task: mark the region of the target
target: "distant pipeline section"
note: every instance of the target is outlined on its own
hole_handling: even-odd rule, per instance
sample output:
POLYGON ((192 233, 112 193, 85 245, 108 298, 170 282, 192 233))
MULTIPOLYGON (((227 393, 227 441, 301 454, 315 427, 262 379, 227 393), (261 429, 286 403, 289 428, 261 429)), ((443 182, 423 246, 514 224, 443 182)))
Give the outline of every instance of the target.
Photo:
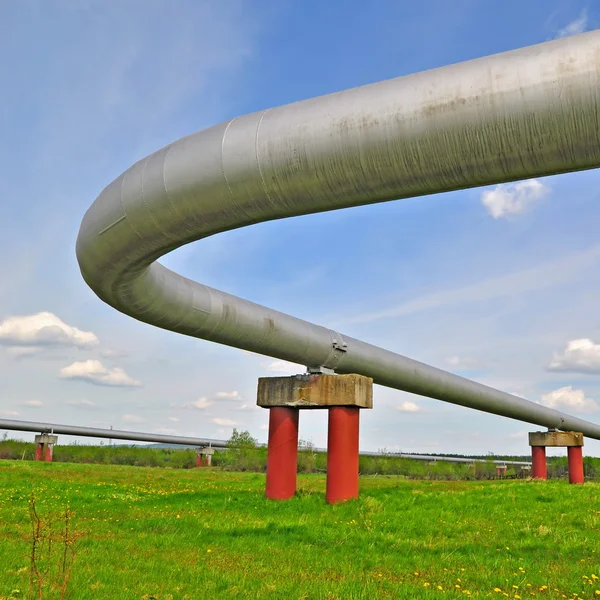
MULTIPOLYGON (((159 434, 86 427, 6 419, 0 419, 0 430, 23 431, 46 434, 59 434, 106 439, 115 439, 131 441, 137 441, 200 447, 210 447, 218 449, 224 449, 228 447, 228 441, 208 438, 199 438, 159 434)), ((433 462, 478 463, 486 463, 491 462, 495 464, 519 466, 532 465, 527 461, 514 461, 494 460, 398 453, 365 452, 359 454, 366 456, 391 457, 433 462)), ((325 448, 313 448, 315 452, 327 453, 325 448)), ((266 444, 257 444, 257 447, 266 447, 266 444)), ((300 448, 301 452, 306 448, 300 448)))

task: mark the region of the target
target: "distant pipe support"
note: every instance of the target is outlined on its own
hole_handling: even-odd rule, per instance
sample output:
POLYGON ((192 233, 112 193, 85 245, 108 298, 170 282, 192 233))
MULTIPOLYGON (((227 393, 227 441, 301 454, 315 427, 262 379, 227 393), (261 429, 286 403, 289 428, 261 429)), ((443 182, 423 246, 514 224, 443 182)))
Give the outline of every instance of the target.
POLYGON ((212 456, 215 450, 211 447, 206 447, 204 448, 199 448, 197 452, 196 467, 208 466, 212 466, 212 456))
POLYGON ((541 446, 532 446, 532 478, 546 480, 547 478, 546 449, 545 447, 541 446))
POLYGON ((53 449, 54 445, 57 441, 57 436, 49 434, 43 434, 39 435, 36 435, 34 439, 35 443, 35 453, 34 457, 35 461, 52 462, 53 456, 53 449))
POLYGON ((359 462, 359 432, 360 408, 353 406, 337 406, 329 408, 328 429, 327 466, 326 499, 328 503, 332 504, 358 498, 359 462))
POLYGON ((582 446, 573 446, 567 448, 568 456, 569 483, 574 484, 584 484, 584 473, 582 449, 582 446))
POLYGON ((299 412, 298 408, 280 407, 271 407, 269 411, 269 432, 266 483, 266 498, 276 500, 286 500, 294 496, 296 491, 297 468, 299 412))
POLYGON ((212 466, 212 457, 214 453, 214 449, 210 447, 207 447, 202 449, 201 454, 204 459, 204 465, 208 467, 212 466))

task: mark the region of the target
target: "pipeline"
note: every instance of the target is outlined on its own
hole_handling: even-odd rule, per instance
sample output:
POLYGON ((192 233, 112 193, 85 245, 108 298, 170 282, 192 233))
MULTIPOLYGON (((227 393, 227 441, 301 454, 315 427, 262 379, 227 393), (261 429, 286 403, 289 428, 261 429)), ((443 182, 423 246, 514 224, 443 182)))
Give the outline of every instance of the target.
POLYGON ((381 385, 550 428, 579 431, 589 438, 600 439, 600 426, 489 387, 339 333, 194 282, 162 266, 157 259, 176 248, 218 233, 270 220, 585 169, 600 167, 600 30, 369 85, 242 116, 181 139, 137 162, 104 189, 83 218, 77 241, 77 255, 83 278, 101 300, 133 318, 174 332, 305 365, 313 371, 363 374, 381 385))

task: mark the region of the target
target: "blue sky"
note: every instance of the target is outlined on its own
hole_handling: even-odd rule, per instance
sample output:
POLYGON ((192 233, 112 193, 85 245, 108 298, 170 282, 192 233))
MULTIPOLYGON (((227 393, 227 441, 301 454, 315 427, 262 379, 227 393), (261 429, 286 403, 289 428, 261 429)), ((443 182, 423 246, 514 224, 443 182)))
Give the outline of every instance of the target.
MULTIPOLYGON (((600 26, 600 10, 592 3, 551 0, 525 2, 474 0, 402 2, 178 1, 27 0, 0 3, 0 73, 4 85, 0 101, 0 245, 0 417, 224 438, 237 426, 265 442, 268 413, 255 407, 256 378, 295 371, 281 362, 162 331, 127 318, 100 302, 81 280, 73 247, 82 215, 104 186, 138 159, 181 136, 241 114, 351 87, 528 45, 600 26)), ((600 243, 597 239, 599 172, 591 171, 496 187, 462 191, 268 223, 220 235, 174 252, 163 263, 204 283, 542 403, 597 421, 600 416, 600 276, 600 243)), ((537 427, 378 387, 373 410, 362 412, 361 448, 421 452, 528 453, 526 432, 537 427)), ((323 447, 326 442, 326 413, 301 414, 301 437, 323 447)), ((585 452, 600 455, 600 443, 590 441, 585 452)))

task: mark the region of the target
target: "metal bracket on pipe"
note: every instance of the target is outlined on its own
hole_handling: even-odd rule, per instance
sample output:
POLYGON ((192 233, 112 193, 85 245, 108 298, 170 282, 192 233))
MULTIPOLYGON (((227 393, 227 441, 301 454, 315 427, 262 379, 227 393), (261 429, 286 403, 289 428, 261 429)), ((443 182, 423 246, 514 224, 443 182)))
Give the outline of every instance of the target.
POLYGON ((307 369, 307 373, 312 375, 319 374, 334 375, 336 374, 334 370, 330 368, 323 366, 319 366, 321 367, 308 367, 307 369))
POLYGON ((335 370, 346 352, 348 351, 348 345, 344 340, 342 336, 337 332, 329 330, 332 339, 331 351, 324 364, 316 368, 308 368, 308 373, 312 373, 315 369, 317 373, 335 374, 335 370))
POLYGON ((307 367, 307 373, 312 374, 321 374, 334 375, 336 374, 335 369, 339 363, 344 353, 347 352, 348 345, 343 339, 341 335, 336 332, 334 332, 338 339, 332 339, 332 350, 325 363, 325 364, 318 367, 307 367))

